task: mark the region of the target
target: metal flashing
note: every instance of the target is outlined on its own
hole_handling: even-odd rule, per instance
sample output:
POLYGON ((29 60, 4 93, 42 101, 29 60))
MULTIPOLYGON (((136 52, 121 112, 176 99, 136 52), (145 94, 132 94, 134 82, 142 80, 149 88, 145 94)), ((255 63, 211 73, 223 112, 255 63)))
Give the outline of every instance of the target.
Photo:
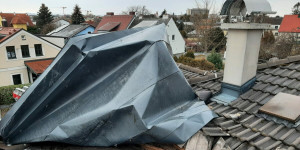
POLYGON ((256 77, 254 77, 243 85, 241 86, 237 86, 226 83, 223 82, 222 85, 221 93, 216 96, 212 98, 212 101, 217 101, 215 102, 221 103, 225 105, 227 105, 231 103, 231 102, 235 100, 241 95, 245 93, 253 87, 255 83, 256 79, 256 77))

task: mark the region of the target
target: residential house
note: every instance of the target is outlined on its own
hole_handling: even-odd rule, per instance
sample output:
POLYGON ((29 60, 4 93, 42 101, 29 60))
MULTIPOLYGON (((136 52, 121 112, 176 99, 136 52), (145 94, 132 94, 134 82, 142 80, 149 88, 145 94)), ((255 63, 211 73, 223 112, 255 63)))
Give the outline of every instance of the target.
POLYGON ((41 35, 39 36, 45 39, 54 43, 58 43, 59 46, 61 46, 65 44, 70 38, 77 36, 93 33, 95 29, 93 26, 86 24, 81 24, 77 25, 71 24, 73 25, 64 25, 47 34, 48 35, 41 35))
POLYGON ((263 22, 264 23, 272 24, 271 25, 270 29, 266 30, 268 31, 271 31, 273 34, 275 38, 276 39, 279 35, 279 29, 283 19, 283 18, 278 16, 276 17, 265 17, 265 18, 263 22))
POLYGON ((300 16, 298 15, 285 15, 280 26, 279 31, 280 34, 290 34, 294 36, 299 43, 300 40, 300 34, 299 36, 300 30, 300 16))
MULTIPOLYGON (((31 66, 26 66, 26 61, 39 60, 41 61, 36 65, 39 66, 43 61, 43 59, 54 58, 60 51, 62 48, 48 41, 34 35, 22 29, 15 29, 12 27, 2 27, 0 30, 0 86, 4 86, 22 84, 32 83, 38 76, 40 72, 36 72, 35 68, 31 68, 31 66)), ((43 69, 47 69, 47 66, 44 66, 43 69)), ((41 70, 41 68, 38 69, 41 70)))
POLYGON ((104 33, 116 31, 120 31, 124 30, 129 29, 129 28, 134 20, 135 19, 135 15, 132 13, 129 14, 131 15, 114 15, 114 13, 112 12, 108 12, 106 16, 105 15, 97 26, 94 32, 95 33, 104 33))
POLYGON ((177 27, 173 19, 166 16, 161 19, 158 19, 142 20, 140 23, 133 27, 133 28, 146 27, 147 27, 164 23, 166 26, 167 33, 168 35, 168 40, 169 38, 171 48, 174 55, 179 56, 185 53, 185 41, 177 27))
POLYGON ((30 18, 31 17, 26 14, 7 13, 0 13, 0 27, 11 27, 18 28, 22 29, 27 30, 27 27, 30 26, 34 26, 34 25, 31 20, 30 18))
POLYGON ((188 9, 186 13, 188 14, 186 15, 193 15, 191 16, 198 15, 208 15, 209 14, 209 10, 208 9, 194 8, 192 9, 188 9))
POLYGON ((71 24, 67 21, 63 19, 59 19, 59 20, 54 21, 54 25, 57 27, 60 27, 65 25, 69 25, 71 24))

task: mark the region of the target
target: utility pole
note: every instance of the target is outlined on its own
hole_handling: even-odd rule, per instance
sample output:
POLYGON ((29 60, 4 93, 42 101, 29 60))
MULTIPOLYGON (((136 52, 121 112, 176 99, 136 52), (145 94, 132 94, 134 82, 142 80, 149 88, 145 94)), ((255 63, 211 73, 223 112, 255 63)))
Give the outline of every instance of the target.
POLYGON ((65 15, 64 10, 68 7, 61 7, 63 10, 63 15, 65 18, 65 15))

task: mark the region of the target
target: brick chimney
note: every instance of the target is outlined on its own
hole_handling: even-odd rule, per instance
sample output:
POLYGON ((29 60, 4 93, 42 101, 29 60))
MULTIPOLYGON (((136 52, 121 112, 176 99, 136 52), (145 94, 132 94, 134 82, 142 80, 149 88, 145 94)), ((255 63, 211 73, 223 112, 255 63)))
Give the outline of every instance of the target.
POLYGON ((133 16, 137 13, 133 12, 129 12, 129 15, 133 15, 133 16))
POLYGON ((228 35, 226 55, 224 74, 221 93, 213 98, 216 101, 227 104, 236 99, 242 94, 246 92, 255 84, 259 52, 261 41, 262 34, 264 29, 270 29, 270 24, 246 23, 226 23, 222 24, 222 28, 228 29, 228 35))
POLYGON ((114 12, 107 12, 106 15, 109 16, 114 16, 114 12))

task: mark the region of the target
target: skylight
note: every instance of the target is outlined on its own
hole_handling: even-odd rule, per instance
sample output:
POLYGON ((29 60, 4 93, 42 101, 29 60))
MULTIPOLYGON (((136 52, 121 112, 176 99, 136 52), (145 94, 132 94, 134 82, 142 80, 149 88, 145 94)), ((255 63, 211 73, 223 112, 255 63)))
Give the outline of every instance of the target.
POLYGON ((260 112, 277 117, 291 122, 295 122, 299 121, 300 113, 300 97, 298 96, 283 93, 279 93, 267 103, 262 107, 259 110, 260 112))

